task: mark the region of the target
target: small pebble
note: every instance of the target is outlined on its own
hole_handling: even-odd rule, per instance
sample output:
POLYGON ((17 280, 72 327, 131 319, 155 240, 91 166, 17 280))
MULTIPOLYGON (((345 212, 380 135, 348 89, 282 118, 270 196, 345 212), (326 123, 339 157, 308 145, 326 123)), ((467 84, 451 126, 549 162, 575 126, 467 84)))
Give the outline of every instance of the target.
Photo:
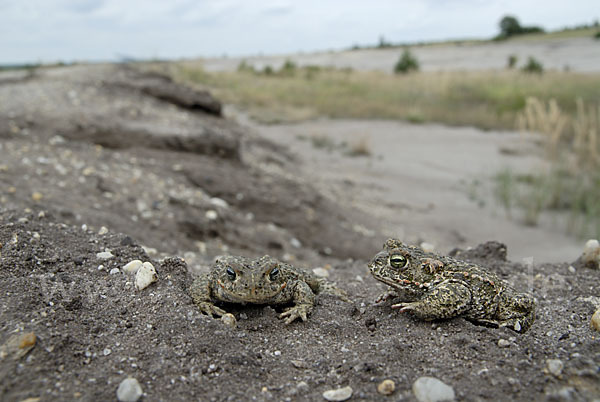
POLYGON ((119 401, 124 402, 135 402, 139 400, 142 395, 142 389, 137 379, 133 378, 127 378, 121 382, 117 390, 117 397, 119 401))
POLYGON ((33 192, 31 196, 32 200, 36 202, 41 200, 43 197, 43 195, 39 192, 33 192))
POLYGON ((216 211, 212 210, 207 210, 205 214, 205 217, 209 220, 215 220, 218 218, 218 214, 216 211))
POLYGON ((329 271, 321 267, 317 267, 312 270, 314 274, 320 277, 329 277, 329 271))
POLYGON ((115 267, 116 268, 112 268, 109 273, 111 275, 117 274, 121 272, 120 269, 115 267))
POLYGON ((600 309, 598 309, 593 315, 591 319, 591 323, 590 324, 592 329, 596 331, 600 331, 600 309))
POLYGON ((550 359, 546 360, 546 365, 547 371, 556 377, 559 377, 562 373, 562 371, 564 367, 564 365, 562 361, 558 359, 550 359))
POLYGON ((96 254, 96 256, 98 259, 107 260, 112 258, 115 256, 109 251, 103 251, 105 252, 100 252, 96 254))
POLYGON ((353 391, 351 387, 347 385, 347 387, 331 390, 326 391, 322 394, 324 398, 328 401, 345 401, 349 399, 352 395, 353 391))
POLYGON ((142 290, 144 289, 154 282, 158 281, 158 276, 154 267, 150 262, 144 262, 141 267, 137 270, 135 277, 135 285, 138 290, 142 290))
POLYGON ((503 348, 511 346, 510 345, 510 341, 504 339, 500 339, 499 341, 498 339, 498 346, 503 348))
POLYGON ((391 395, 395 390, 395 382, 389 379, 387 379, 378 384, 377 388, 377 392, 383 395, 391 395))
POLYGON ((237 321, 234 315, 230 313, 226 313, 221 317, 221 321, 226 325, 233 328, 236 326, 237 322, 237 321))
POLYGON ((455 394, 454 389, 450 386, 435 378, 423 376, 417 379, 413 384, 412 389, 416 399, 420 402, 432 402, 451 401, 455 399, 455 394))
POLYGON ((228 204, 225 200, 215 197, 214 197, 210 199, 210 203, 215 206, 223 208, 228 208, 228 204))
POLYGON ((104 226, 103 226, 99 229, 98 234, 99 235, 103 235, 108 233, 108 228, 107 228, 104 226))
POLYGON ((296 238, 292 238, 290 241, 290 244, 295 248, 301 248, 302 246, 301 242, 296 238))
POLYGON ((600 268, 600 243, 595 239, 591 239, 586 242, 581 258, 582 262, 588 267, 596 269, 600 268))
POLYGON ((426 242, 422 242, 420 245, 421 249, 426 252, 433 252, 435 251, 435 247, 433 244, 426 242))
POLYGON ((124 272, 130 274, 134 274, 142 267, 143 263, 142 261, 138 260, 132 260, 124 266, 122 268, 124 272))
POLYGON ((574 268, 571 264, 568 268, 568 271, 571 273, 575 273, 576 271, 575 266, 574 268))

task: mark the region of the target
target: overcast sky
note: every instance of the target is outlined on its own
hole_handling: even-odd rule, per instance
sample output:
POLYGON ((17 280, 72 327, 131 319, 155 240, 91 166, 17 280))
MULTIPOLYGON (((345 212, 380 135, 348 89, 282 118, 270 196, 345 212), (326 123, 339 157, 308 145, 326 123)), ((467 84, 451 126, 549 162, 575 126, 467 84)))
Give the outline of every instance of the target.
POLYGON ((405 42, 465 38, 488 38, 498 33, 498 21, 506 14, 515 15, 523 25, 539 25, 549 30, 592 22, 600 17, 600 0, 541 1, 519 0, 210 0, 0 0, 0 63, 100 60, 115 60, 121 57, 148 58, 186 58, 206 56, 268 54, 348 48, 354 44, 375 44, 380 36, 391 42, 405 42))

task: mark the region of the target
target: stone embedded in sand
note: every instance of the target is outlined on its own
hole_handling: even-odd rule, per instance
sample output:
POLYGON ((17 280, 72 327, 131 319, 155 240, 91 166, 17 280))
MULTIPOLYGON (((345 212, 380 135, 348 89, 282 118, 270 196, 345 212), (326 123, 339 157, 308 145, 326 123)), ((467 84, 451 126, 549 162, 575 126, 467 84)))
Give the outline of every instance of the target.
POLYGON ((119 401, 124 402, 134 402, 138 401, 141 396, 143 392, 141 386, 138 381, 134 378, 127 378, 120 383, 117 392, 117 397, 119 401))
POLYGON ((137 270, 135 278, 135 285, 138 290, 142 290, 144 289, 154 282, 158 281, 158 276, 154 267, 150 262, 144 262, 141 267, 137 270))
POLYGON ((590 324, 592 329, 596 331, 600 331, 600 309, 598 309, 592 316, 590 324))
POLYGON ((435 247, 433 244, 426 242, 422 242, 420 245, 420 247, 423 251, 428 252, 433 252, 435 251, 435 247))
POLYGON ((230 313, 226 313, 221 317, 221 321, 226 325, 232 328, 236 327, 237 321, 234 315, 230 313))
POLYGON ((498 346, 502 348, 505 348, 510 346, 510 341, 505 339, 499 339, 498 342, 498 346))
POLYGON ((326 269, 321 267, 317 267, 312 270, 315 275, 325 278, 325 277, 329 277, 329 271, 326 269))
POLYGON ((112 258, 115 256, 109 251, 104 251, 96 254, 96 256, 98 259, 107 260, 112 258))
POLYGON ((416 399, 420 402, 432 402, 451 401, 455 399, 455 394, 454 389, 450 386, 435 378, 424 376, 417 379, 413 384, 412 389, 416 399))
POLYGON ((36 202, 40 201, 43 197, 42 193, 38 192, 33 192, 31 196, 32 200, 36 202))
POLYGON ((212 210, 207 210, 205 214, 205 216, 207 219, 212 221, 217 219, 218 218, 218 214, 216 211, 212 210))
POLYGON ((347 385, 347 387, 331 390, 326 391, 322 394, 324 398, 328 401, 345 401, 349 399, 352 395, 353 391, 351 387, 347 385))
POLYGON ((29 332, 25 333, 20 333, 14 334, 8 338, 8 339, 4 344, 0 346, 0 360, 11 357, 11 359, 16 360, 24 356, 35 346, 36 342, 36 336, 34 332, 29 332))
POLYGON ((99 235, 103 235, 108 233, 108 228, 104 226, 103 226, 99 229, 98 234, 99 235))
POLYGON ((583 253, 582 252, 581 260, 585 266, 596 269, 600 268, 600 244, 598 240, 595 239, 591 239, 586 242, 583 253))
POLYGON ((387 379, 378 384, 377 388, 377 392, 383 395, 391 395, 395 390, 395 382, 389 379, 387 379))
POLYGON ((130 274, 134 274, 142 267, 143 263, 141 260, 136 260, 131 261, 124 266, 122 268, 123 272, 130 274))
POLYGON ((562 373, 562 371, 564 367, 564 365, 562 361, 558 359, 550 359, 546 360, 546 368, 548 372, 556 377, 559 377, 562 373))

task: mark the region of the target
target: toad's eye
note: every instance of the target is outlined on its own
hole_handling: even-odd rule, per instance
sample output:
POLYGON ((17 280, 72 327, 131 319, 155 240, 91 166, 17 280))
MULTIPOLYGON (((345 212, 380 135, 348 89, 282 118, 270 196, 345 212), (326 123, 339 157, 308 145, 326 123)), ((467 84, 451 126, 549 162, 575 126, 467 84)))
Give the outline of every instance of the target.
POLYGON ((395 254, 391 256, 390 257, 390 263, 391 267, 398 269, 403 268, 408 264, 408 259, 404 256, 400 254, 395 254))
POLYGON ((232 268, 228 267, 227 266, 226 273, 230 280, 232 280, 232 281, 236 279, 236 273, 232 268))
POLYGON ((269 279, 271 280, 275 280, 278 276, 280 272, 278 268, 276 267, 272 269, 269 274, 269 279))

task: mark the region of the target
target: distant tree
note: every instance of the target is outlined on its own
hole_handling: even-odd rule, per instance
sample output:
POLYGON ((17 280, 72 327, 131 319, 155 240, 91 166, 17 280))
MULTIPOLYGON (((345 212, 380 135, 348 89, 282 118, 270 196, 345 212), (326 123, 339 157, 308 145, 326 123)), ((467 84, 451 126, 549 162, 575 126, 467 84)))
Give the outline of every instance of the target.
POLYGON ((379 42, 377 46, 379 48, 387 48, 392 46, 393 45, 389 42, 387 42, 383 35, 379 37, 379 42))
POLYGON ((500 29, 500 33, 495 39, 499 40, 502 39, 506 39, 512 36, 533 33, 540 33, 545 31, 541 28, 536 26, 521 26, 517 18, 513 16, 508 15, 503 17, 500 21, 499 25, 500 29))
POLYGON ((419 62, 412 54, 408 49, 405 49, 402 54, 400 58, 394 67, 394 72, 397 74, 404 73, 402 74, 408 73, 412 71, 419 71, 419 62))
POLYGON ((502 18, 499 23, 500 29, 500 35, 505 37, 509 37, 521 33, 522 28, 519 22, 516 17, 507 15, 502 18))

